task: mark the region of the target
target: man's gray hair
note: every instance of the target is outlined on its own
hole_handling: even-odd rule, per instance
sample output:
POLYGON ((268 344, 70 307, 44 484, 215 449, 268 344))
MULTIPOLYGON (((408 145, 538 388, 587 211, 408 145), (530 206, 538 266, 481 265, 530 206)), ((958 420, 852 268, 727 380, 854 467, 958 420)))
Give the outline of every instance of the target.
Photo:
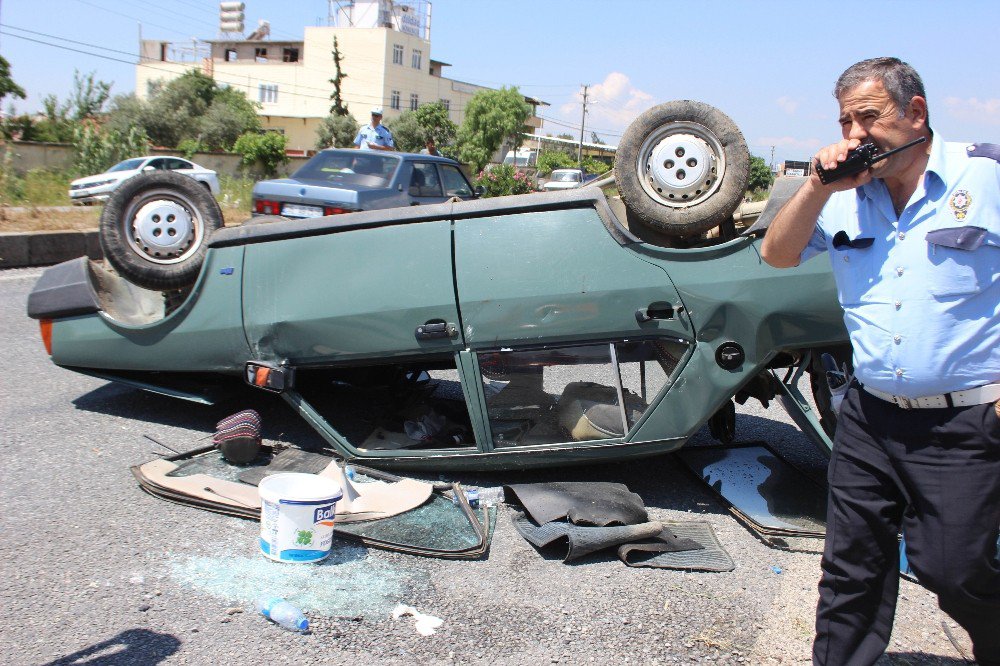
POLYGON ((861 61, 851 66, 838 78, 833 94, 839 101, 844 93, 867 81, 880 81, 898 108, 901 118, 914 95, 926 98, 925 89, 921 78, 912 66, 894 57, 880 57, 861 61))

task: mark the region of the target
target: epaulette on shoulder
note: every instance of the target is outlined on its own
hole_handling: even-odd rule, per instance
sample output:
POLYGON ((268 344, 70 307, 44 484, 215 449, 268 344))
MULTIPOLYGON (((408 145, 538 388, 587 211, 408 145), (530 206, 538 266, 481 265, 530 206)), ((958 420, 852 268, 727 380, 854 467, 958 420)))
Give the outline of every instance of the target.
POLYGON ((992 159, 1000 163, 1000 144, 984 143, 978 143, 967 146, 966 150, 969 157, 983 157, 992 159))

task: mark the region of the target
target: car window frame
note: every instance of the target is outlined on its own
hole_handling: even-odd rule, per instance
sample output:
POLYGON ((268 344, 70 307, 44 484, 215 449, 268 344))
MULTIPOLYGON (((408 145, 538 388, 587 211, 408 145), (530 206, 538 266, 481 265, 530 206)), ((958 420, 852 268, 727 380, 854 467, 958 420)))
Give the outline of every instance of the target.
POLYGON ((457 165, 445 163, 437 163, 439 177, 445 197, 457 196, 464 198, 472 197, 474 194, 474 188, 465 175, 457 165), (464 194, 449 192, 445 185, 445 180, 444 175, 446 169, 453 170, 460 178, 465 185, 467 191, 464 194))

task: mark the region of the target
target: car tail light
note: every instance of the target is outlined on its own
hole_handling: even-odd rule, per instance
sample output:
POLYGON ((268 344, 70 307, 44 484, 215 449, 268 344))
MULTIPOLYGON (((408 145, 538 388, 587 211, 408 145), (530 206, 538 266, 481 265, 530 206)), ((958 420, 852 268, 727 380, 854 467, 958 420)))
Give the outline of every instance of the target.
POLYGON ((48 355, 52 356, 52 320, 43 319, 39 321, 41 338, 48 355))
POLYGON ((280 215, 281 211, 281 203, 277 201, 262 199, 254 199, 254 210, 256 213, 273 215, 280 215))
POLYGON ((353 212, 352 210, 344 208, 338 207, 329 206, 325 206, 323 210, 324 210, 324 215, 333 215, 346 213, 353 212))

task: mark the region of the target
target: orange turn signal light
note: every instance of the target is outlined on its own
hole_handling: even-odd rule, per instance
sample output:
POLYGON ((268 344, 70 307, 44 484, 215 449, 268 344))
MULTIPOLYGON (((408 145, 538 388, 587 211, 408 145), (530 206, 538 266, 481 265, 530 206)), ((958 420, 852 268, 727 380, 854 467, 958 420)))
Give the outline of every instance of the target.
POLYGON ((40 332, 42 340, 48 355, 52 356, 52 320, 44 319, 39 320, 40 332))

